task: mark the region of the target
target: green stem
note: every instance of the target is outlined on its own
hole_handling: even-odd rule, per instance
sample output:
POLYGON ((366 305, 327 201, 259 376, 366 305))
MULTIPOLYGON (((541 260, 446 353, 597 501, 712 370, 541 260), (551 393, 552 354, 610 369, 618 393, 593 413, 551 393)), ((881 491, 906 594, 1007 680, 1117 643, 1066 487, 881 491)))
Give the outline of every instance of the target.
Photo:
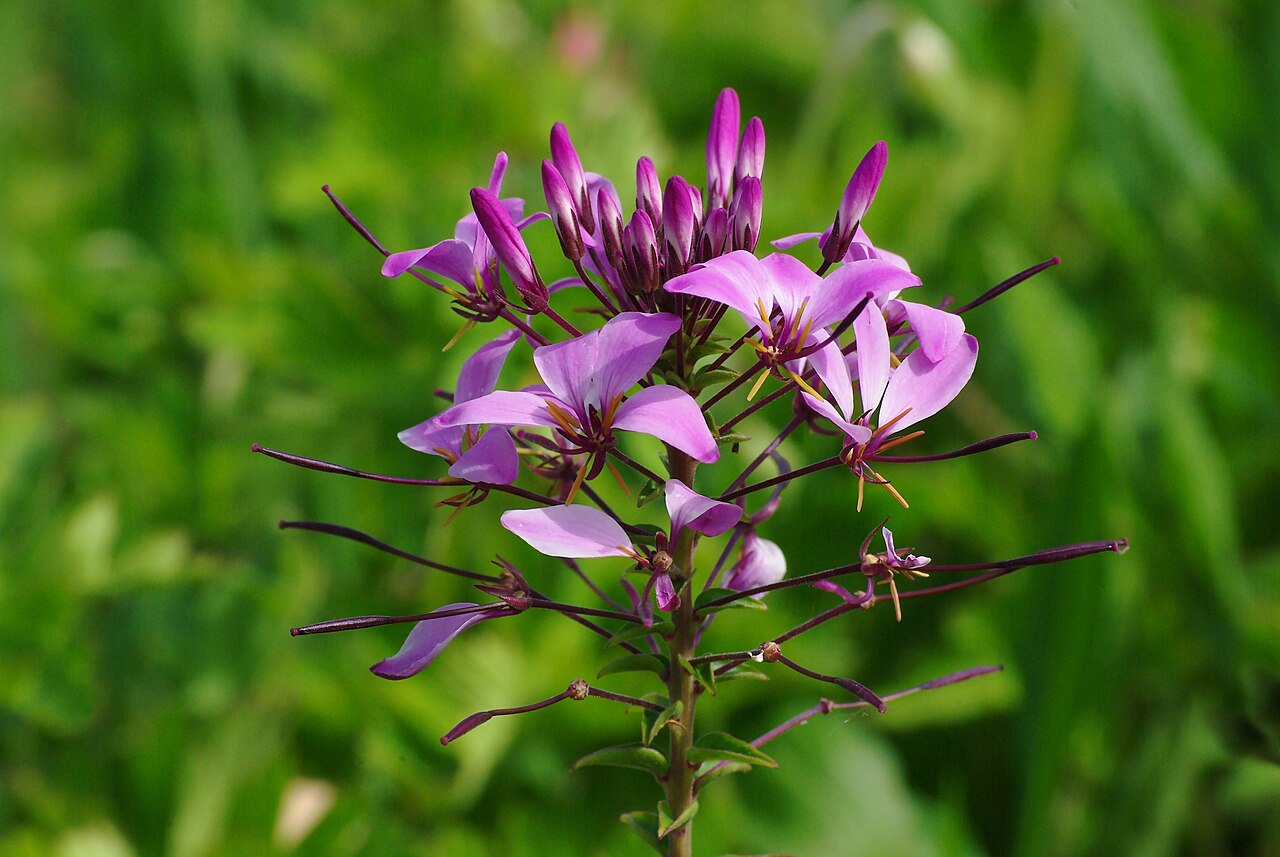
MULTIPOLYGON (((666 799, 672 818, 678 818, 694 800, 694 766, 690 765, 688 758, 694 735, 694 718, 697 698, 695 678, 678 665, 678 655, 689 659, 694 658, 698 623, 694 610, 694 592, 691 582, 693 566, 693 531, 686 527, 670 551, 675 565, 682 575, 679 592, 681 604, 672 616, 675 629, 668 641, 672 667, 668 684, 669 698, 683 702, 682 727, 669 729, 669 768, 665 783, 666 799)), ((676 449, 668 447, 671 477, 680 480, 692 488, 697 464, 693 459, 676 449)), ((692 820, 667 836, 668 857, 692 857, 692 820)))

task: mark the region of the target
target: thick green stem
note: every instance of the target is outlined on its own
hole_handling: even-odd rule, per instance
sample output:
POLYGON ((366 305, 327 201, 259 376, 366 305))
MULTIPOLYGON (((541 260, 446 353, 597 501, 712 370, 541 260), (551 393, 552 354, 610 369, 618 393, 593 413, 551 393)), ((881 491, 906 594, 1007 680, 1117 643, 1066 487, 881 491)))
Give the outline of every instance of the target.
MULTIPOLYGON (((671 666, 668 693, 672 700, 679 699, 684 705, 679 727, 669 728, 669 767, 665 785, 667 802, 672 818, 678 818, 693 802, 694 772, 696 767, 689 764, 688 758, 693 739, 697 696, 695 678, 679 666, 679 656, 689 659, 694 657, 698 622, 694 612, 694 590, 691 584, 693 565, 693 531, 686 527, 671 549, 672 557, 683 578, 678 592, 682 603, 672 616, 676 628, 668 641, 671 666)), ((693 459, 678 450, 668 447, 671 477, 681 481, 692 488, 697 464, 693 459)), ((669 857, 692 857, 692 821, 667 836, 669 857)))

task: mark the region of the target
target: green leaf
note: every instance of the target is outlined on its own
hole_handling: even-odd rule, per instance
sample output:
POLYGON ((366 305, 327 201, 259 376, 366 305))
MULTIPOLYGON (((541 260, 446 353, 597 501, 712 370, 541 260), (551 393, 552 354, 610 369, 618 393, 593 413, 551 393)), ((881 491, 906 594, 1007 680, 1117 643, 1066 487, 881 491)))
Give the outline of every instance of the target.
POLYGON ((658 833, 660 823, 658 813, 637 811, 622 814, 619 820, 630 828, 648 845, 660 854, 664 855, 668 852, 660 841, 658 833))
POLYGON ((726 761, 776 768, 778 764, 772 758, 747 742, 725 732, 712 732, 701 737, 690 750, 688 754, 689 761, 696 763, 726 761))
POLYGON ((657 714, 648 730, 645 740, 646 746, 654 740, 663 728, 674 722, 678 728, 684 728, 679 719, 683 713, 683 701, 677 700, 661 712, 657 714))
POLYGON ((678 659, 682 667, 712 696, 716 696, 714 666, 711 662, 693 665, 681 654, 678 659))
POLYGON ((637 624, 629 624, 608 638, 604 644, 606 648, 639 639, 652 634, 659 636, 664 636, 674 632, 674 625, 670 622, 663 622, 648 626, 637 624))
POLYGON ((708 615, 728 609, 743 609, 768 610, 767 605, 760 599, 752 597, 741 598, 730 602, 709 607, 703 606, 715 600, 737 594, 734 590, 722 588, 714 588, 703 591, 695 600, 695 611, 704 615, 708 615))
POLYGON ((572 766, 572 771, 587 766, 604 766, 628 768, 646 771, 656 776, 665 774, 668 766, 666 757, 656 749, 639 745, 618 745, 597 750, 578 759, 572 766))
POLYGON ((713 369, 705 369, 695 372, 689 383, 700 390, 713 385, 726 383, 737 379, 741 373, 735 370, 720 367, 713 369))
POLYGON ((645 671, 651 672, 661 676, 666 674, 669 664, 668 660, 664 657, 652 654, 644 653, 640 654, 629 654, 618 658, 604 665, 595 676, 599 678, 612 674, 628 672, 645 671))
POLYGON ((734 666, 734 667, 728 671, 717 676, 717 682, 722 683, 728 681, 740 680, 769 681, 769 676, 765 673, 751 664, 745 662, 734 666))
POLYGON ((719 446, 738 444, 749 441, 751 437, 735 430, 731 430, 727 432, 717 434, 716 441, 719 446))
POLYGON ((665 837, 670 833, 684 826, 696 815, 699 807, 698 801, 694 799, 677 818, 671 819, 669 807, 666 801, 659 802, 658 809, 659 826, 656 834, 660 839, 665 837))

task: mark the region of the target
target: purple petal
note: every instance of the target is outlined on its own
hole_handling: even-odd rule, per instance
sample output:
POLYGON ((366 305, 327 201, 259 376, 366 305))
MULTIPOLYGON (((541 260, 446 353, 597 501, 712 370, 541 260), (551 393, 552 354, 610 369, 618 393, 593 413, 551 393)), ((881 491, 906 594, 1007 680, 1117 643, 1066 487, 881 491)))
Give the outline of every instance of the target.
POLYGON ((709 199, 709 207, 713 209, 727 204, 732 184, 736 162, 736 154, 739 142, 740 115, 739 100, 736 92, 729 87, 720 92, 713 110, 707 140, 706 153, 709 199))
POLYGON ((536 288, 538 281, 532 260, 526 245, 509 212, 493 194, 482 188, 473 188, 471 195, 473 207, 480 224, 494 251, 510 275, 517 288, 523 292, 536 288))
POLYGON ((815 232, 803 232, 782 237, 769 243, 778 250, 784 251, 810 240, 821 237, 823 233, 815 232))
POLYGON ((585 417, 587 400, 600 351, 600 331, 590 331, 582 336, 534 349, 534 362, 541 376, 556 397, 569 404, 573 412, 581 418, 585 417))
POLYGON ((882 536, 886 545, 886 560, 891 567, 912 570, 924 567, 931 563, 931 558, 908 553, 906 557, 900 557, 894 544, 892 532, 886 527, 882 527, 882 536))
POLYGON ((725 533, 741 520, 742 509, 736 505, 713 500, 695 492, 679 480, 672 479, 665 483, 666 504, 671 522, 670 535, 671 540, 678 538, 678 533, 686 526, 701 534, 714 537, 725 533))
POLYGON ((814 293, 823 286, 823 280, 798 259, 784 253, 773 253, 760 260, 760 266, 764 271, 772 293, 784 317, 795 323, 801 303, 808 300, 804 317, 805 324, 813 319, 812 329, 816 330, 825 324, 815 318, 812 311, 813 305, 819 302, 814 293))
POLYGON ((757 117, 752 117, 743 133, 739 147, 735 167, 735 180, 740 183, 746 177, 762 178, 765 153, 765 135, 761 120, 757 117))
POLYGON ((472 286, 474 282, 474 271, 471 245, 455 239, 449 239, 426 248, 399 252, 392 254, 386 258, 381 270, 383 276, 391 278, 398 277, 413 266, 418 266, 465 286, 472 286))
MULTIPOLYGON (((485 611, 419 621, 410 632, 400 650, 394 655, 378 662, 369 669, 380 677, 393 680, 405 679, 417 674, 429 665, 461 632, 487 618, 494 618, 490 612, 485 611)), ((436 612, 480 606, 469 602, 459 602, 441 606, 436 612)))
POLYGON ((563 123, 557 122, 553 126, 550 136, 550 149, 553 164, 562 176, 573 198, 584 230, 588 233, 593 233, 595 222, 591 208, 591 196, 580 158, 563 123))
POLYGON ((462 365, 455 391, 454 403, 459 403, 469 401, 493 391, 506 358, 520 338, 519 331, 509 330, 477 349, 462 365))
POLYGON ((871 302, 855 320, 853 325, 857 347, 855 354, 863 412, 872 413, 879 404, 890 375, 890 343, 884 316, 877 305, 871 302))
POLYGON ((444 426, 483 425, 515 426, 519 425, 558 426, 557 422, 549 415, 545 399, 541 396, 527 392, 505 391, 499 390, 469 401, 454 405, 435 419, 444 426))
POLYGON ((679 271, 685 271, 691 258, 697 222, 697 212, 694 205, 692 189, 681 176, 672 176, 668 181, 664 191, 662 207, 663 211, 663 232, 669 254, 679 266, 679 271))
MULTIPOLYGON (((501 185, 503 180, 508 163, 508 157, 506 153, 500 151, 496 156, 487 188, 495 196, 500 196, 501 185)), ((513 217, 519 218, 518 214, 513 217)))
POLYGON ((903 311, 923 350, 930 361, 937 362, 953 351, 959 343, 965 329, 964 321, 959 315, 917 303, 905 301, 896 301, 896 305, 903 311))
POLYGON ((847 589, 831 580, 822 580, 812 584, 813 588, 835 594, 848 604, 859 605, 864 603, 863 599, 854 597, 847 589))
POLYGON ((549 556, 579 558, 629 556, 634 550, 626 533, 614 519, 599 509, 580 505, 563 505, 537 509, 507 511, 500 518, 502 526, 519 537, 540 553, 549 556))
POLYGON ((669 385, 658 385, 640 390, 622 404, 615 415, 614 428, 649 434, 684 452, 702 463, 715 463, 719 457, 717 445, 696 402, 685 392, 669 385))
POLYGON ((867 293, 877 297, 902 289, 920 285, 920 278, 885 261, 876 259, 843 264, 824 279, 822 287, 818 289, 809 307, 809 314, 815 326, 827 326, 843 319, 867 293))
POLYGON ((859 225, 855 233, 853 242, 843 261, 847 262, 869 258, 879 258, 889 262, 906 271, 911 271, 910 266, 903 257, 882 248, 876 247, 861 225, 859 225))
POLYGON ((785 577, 787 566, 785 555, 777 544, 769 540, 758 537, 754 532, 750 532, 744 537, 742 554, 726 582, 726 587, 738 591, 776 583, 785 577))
POLYGON ((519 457, 513 439, 505 429, 495 427, 485 432, 471 448, 461 455, 448 471, 449 476, 463 479, 471 483, 484 483, 505 485, 515 482, 519 474, 519 457))
POLYGON ((872 433, 870 429, 862 425, 850 422, 841 416, 831 404, 822 399, 817 398, 807 393, 802 393, 802 397, 808 406, 817 413, 834 423, 853 442, 859 444, 865 444, 871 439, 872 433))
MULTIPOLYGON (((853 406, 852 382, 847 364, 838 341, 834 341, 808 356, 815 371, 837 403, 842 413, 851 415, 853 406)), ((830 334, 824 329, 811 334, 811 338, 824 339, 830 334)))
POLYGON ((657 224, 662 222, 662 185, 658 177, 653 161, 647 157, 641 157, 636 164, 637 187, 636 210, 645 212, 652 223, 657 224))
POLYGON ((764 268, 754 255, 745 251, 735 251, 711 260, 688 273, 676 277, 665 283, 664 288, 667 292, 704 297, 740 311, 747 320, 763 330, 769 326, 760 319, 759 305, 763 304, 766 312, 771 312, 774 305, 773 291, 764 268))
POLYGON ((842 229, 849 229, 851 235, 855 225, 861 221, 872 202, 884 173, 887 162, 887 144, 883 141, 879 141, 868 151, 855 170, 844 192, 839 209, 839 218, 842 229))
POLYGON ((674 588, 673 583, 668 573, 662 573, 654 576, 654 583, 655 595, 660 609, 669 612, 679 608, 680 600, 674 588))
POLYGON ((417 425, 399 432, 397 436, 400 441, 411 449, 431 455, 441 456, 443 450, 456 457, 461 453, 461 444, 465 431, 459 426, 443 426, 437 417, 423 422, 417 425))
POLYGON ((637 312, 624 312, 609 320, 599 331, 599 344, 594 373, 595 385, 603 405, 618 395, 624 393, 649 372, 660 357, 670 337, 681 325, 680 318, 670 313, 645 314, 637 312))
POLYGON ((939 362, 931 362, 922 349, 917 349, 903 361, 890 377, 880 408, 880 423, 885 422, 909 410, 905 417, 893 425, 895 433, 938 412, 957 396, 973 373, 978 351, 977 339, 965 333, 956 348, 939 362))

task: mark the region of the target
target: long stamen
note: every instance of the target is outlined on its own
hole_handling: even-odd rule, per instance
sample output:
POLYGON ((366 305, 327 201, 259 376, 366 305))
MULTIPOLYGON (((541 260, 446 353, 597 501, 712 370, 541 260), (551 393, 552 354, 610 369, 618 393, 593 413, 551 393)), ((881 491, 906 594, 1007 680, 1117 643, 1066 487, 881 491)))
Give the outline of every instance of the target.
POLYGON ((442 352, 447 352, 471 329, 476 326, 477 322, 473 319, 468 319, 445 345, 442 349, 442 352))

